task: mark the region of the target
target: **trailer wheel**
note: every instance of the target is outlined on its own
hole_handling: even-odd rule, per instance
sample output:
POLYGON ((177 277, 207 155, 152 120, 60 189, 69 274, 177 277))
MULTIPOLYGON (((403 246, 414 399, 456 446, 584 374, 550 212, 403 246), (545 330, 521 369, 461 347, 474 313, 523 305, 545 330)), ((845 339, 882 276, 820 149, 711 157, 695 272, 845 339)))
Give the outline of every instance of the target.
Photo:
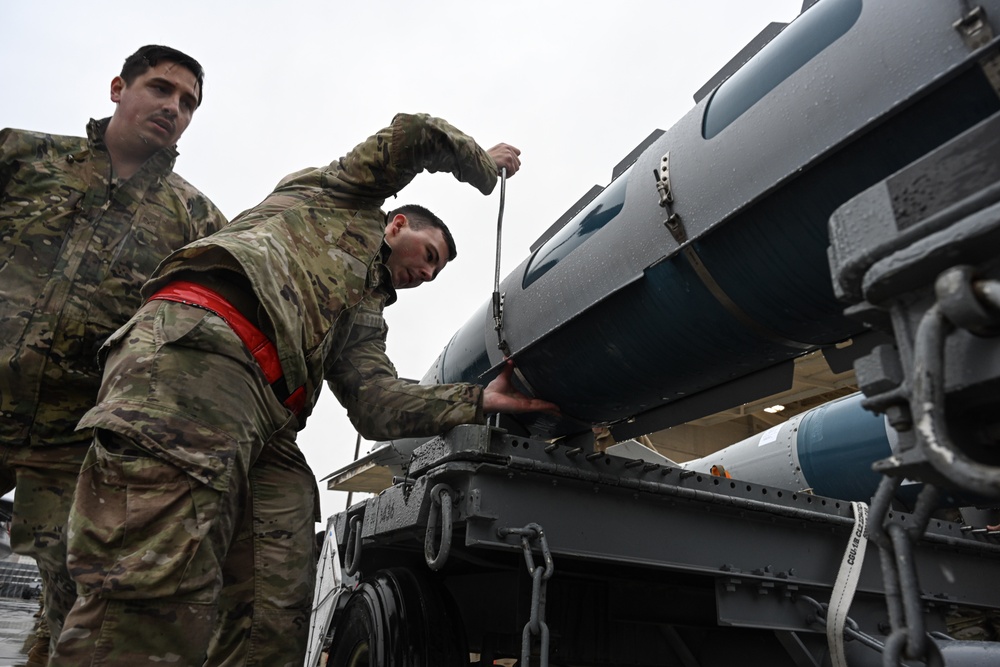
POLYGON ((348 602, 334 632, 328 666, 333 667, 466 667, 470 661, 462 621, 452 600, 443 587, 424 576, 404 568, 392 568, 378 571, 359 585, 348 602))

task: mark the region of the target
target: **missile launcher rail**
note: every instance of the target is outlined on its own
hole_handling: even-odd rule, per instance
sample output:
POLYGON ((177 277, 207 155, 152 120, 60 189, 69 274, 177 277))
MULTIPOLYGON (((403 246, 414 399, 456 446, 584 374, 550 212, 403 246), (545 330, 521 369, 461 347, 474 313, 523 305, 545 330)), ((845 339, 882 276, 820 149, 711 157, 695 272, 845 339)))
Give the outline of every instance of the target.
MULTIPOLYGON (((470 652, 485 666, 500 658, 527 658, 532 665, 822 665, 828 649, 824 617, 841 563, 856 529, 851 503, 522 437, 484 426, 462 426, 417 448, 406 476, 390 488, 330 519, 327 556, 343 555, 344 569, 340 616, 352 625, 335 627, 330 665, 352 664, 360 647, 371 652, 366 665, 467 665, 470 652), (442 661, 441 641, 457 647, 451 661, 442 661), (535 595, 528 562, 542 579, 535 595), (359 623, 370 634, 351 641, 359 623), (412 606, 418 613, 396 614, 412 606)), ((986 583, 1000 581, 1000 538, 989 533, 964 530, 959 523, 934 519, 913 552, 927 632, 945 632, 947 616, 959 609, 1000 611, 1000 592, 986 583)), ((860 582, 848 615, 854 638, 844 644, 849 665, 880 665, 889 623, 877 548, 869 548, 860 571, 860 582)), ((914 523, 911 514, 893 512, 888 521, 905 528, 914 523)), ((963 641, 942 650, 969 649, 963 641)), ((990 657, 1000 657, 1000 643, 990 657)))

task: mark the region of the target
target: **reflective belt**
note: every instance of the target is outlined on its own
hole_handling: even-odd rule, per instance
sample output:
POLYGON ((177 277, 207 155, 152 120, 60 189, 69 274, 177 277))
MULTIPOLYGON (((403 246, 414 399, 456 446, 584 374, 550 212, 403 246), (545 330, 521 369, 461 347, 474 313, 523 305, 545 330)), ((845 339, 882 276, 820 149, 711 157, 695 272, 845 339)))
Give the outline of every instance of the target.
POLYGON ((181 303, 207 310, 222 318, 252 354, 279 401, 298 416, 304 406, 306 394, 304 386, 299 387, 290 393, 287 388, 275 345, 252 323, 236 308, 218 293, 200 284, 188 281, 180 280, 170 283, 152 295, 149 300, 163 300, 181 303))

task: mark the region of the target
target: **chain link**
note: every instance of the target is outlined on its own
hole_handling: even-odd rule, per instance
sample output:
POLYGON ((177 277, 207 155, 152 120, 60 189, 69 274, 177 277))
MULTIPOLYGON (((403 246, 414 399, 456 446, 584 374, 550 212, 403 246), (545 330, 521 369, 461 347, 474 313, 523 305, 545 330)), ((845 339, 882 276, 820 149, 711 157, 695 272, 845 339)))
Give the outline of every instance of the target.
POLYGON ((1000 468, 984 465, 972 460, 952 437, 948 424, 944 386, 946 341, 956 328, 982 334, 994 332, 1000 323, 1000 287, 993 280, 977 280, 971 267, 957 266, 942 272, 935 281, 935 302, 922 316, 914 336, 912 383, 908 403, 913 415, 914 435, 912 470, 887 469, 873 500, 870 513, 870 539, 879 547, 887 607, 891 629, 885 644, 882 664, 892 667, 902 664, 902 659, 919 660, 929 666, 943 663, 939 649, 927 634, 915 558, 915 546, 924 534, 942 495, 935 483, 962 489, 985 496, 995 495, 1000 486, 1000 468), (890 519, 891 501, 905 476, 912 476, 925 482, 907 527, 890 519))
MULTIPOLYGON (((863 632, 857 622, 847 616, 843 632, 845 636, 879 652, 884 652, 885 646, 875 638, 863 632)), ((829 606, 818 601, 808 596, 802 595, 798 599, 810 606, 816 618, 816 622, 820 625, 827 626, 827 617, 829 606)))
POLYGON ((544 531, 541 526, 535 523, 531 523, 522 528, 501 528, 497 532, 501 538, 511 535, 519 535, 528 572, 532 579, 532 593, 530 617, 522 632, 522 653, 519 667, 530 667, 530 660, 532 637, 538 637, 540 641, 539 659, 541 667, 548 667, 549 647, 549 630, 545 620, 546 585, 554 570, 553 560, 547 542, 544 531), (536 565, 530 542, 537 540, 540 545, 543 561, 543 565, 536 565))
POLYGON ((892 496, 901 482, 901 478, 887 478, 881 483, 870 513, 870 538, 879 547, 891 631, 885 645, 883 664, 887 667, 898 667, 904 658, 921 661, 928 665, 940 664, 940 656, 928 639, 924 621, 923 606, 915 559, 915 545, 927 528, 940 495, 937 488, 928 484, 921 490, 913 516, 914 523, 909 529, 889 519, 890 504, 885 499, 892 496))

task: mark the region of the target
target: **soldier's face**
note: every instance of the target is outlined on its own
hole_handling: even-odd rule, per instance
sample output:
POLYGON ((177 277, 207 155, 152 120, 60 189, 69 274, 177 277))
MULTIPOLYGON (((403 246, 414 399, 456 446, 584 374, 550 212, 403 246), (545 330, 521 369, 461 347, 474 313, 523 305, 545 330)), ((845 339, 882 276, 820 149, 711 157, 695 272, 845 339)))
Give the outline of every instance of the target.
POLYGON ((396 289, 412 288, 434 279, 447 263, 449 255, 447 244, 440 229, 432 226, 414 230, 405 216, 399 214, 386 227, 386 241, 392 250, 386 264, 392 277, 393 285, 396 289))
POLYGON ((121 121, 119 128, 125 135, 124 139, 135 146, 138 152, 148 147, 149 156, 164 147, 175 145, 190 123, 198 102, 198 84, 195 75, 185 67, 169 61, 164 61, 151 68, 127 85, 121 77, 115 77, 111 86, 111 98, 118 106, 115 115, 115 121, 121 121))

